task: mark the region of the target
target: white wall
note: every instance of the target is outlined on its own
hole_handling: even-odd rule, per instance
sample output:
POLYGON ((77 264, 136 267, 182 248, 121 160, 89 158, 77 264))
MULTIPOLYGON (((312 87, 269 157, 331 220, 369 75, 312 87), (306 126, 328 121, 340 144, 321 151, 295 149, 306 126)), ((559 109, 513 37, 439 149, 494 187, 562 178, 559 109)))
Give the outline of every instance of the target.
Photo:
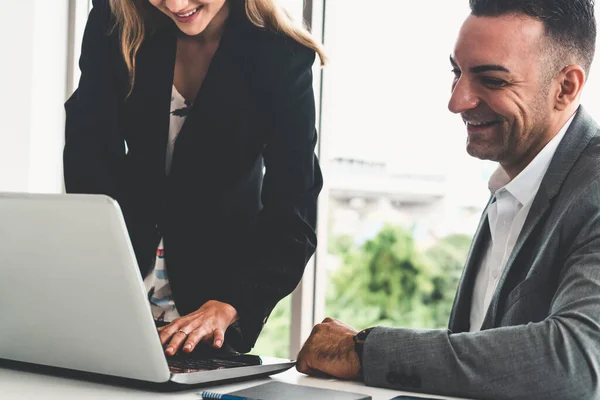
POLYGON ((16 1, 0 1, 0 13, 2 20, 0 27, 0 125, 0 191, 47 192, 60 192, 62 188, 62 151, 64 131, 64 115, 63 106, 67 90, 67 65, 69 0, 20 0, 16 1))

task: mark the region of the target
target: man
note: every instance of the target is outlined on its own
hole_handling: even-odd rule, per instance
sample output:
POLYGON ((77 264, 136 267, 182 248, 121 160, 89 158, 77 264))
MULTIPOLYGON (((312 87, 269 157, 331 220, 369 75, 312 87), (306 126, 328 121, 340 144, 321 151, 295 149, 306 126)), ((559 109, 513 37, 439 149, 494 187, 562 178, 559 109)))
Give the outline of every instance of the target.
POLYGON ((593 0, 470 0, 472 12, 462 26, 451 60, 454 74, 449 110, 462 116, 467 128, 467 152, 473 156, 498 162, 500 167, 491 180, 493 195, 481 218, 454 303, 448 330, 421 330, 379 327, 359 332, 330 318, 317 325, 298 356, 298 371, 316 375, 325 374, 348 379, 363 379, 367 385, 479 399, 600 399, 600 130, 578 103, 594 55, 596 31, 593 0))

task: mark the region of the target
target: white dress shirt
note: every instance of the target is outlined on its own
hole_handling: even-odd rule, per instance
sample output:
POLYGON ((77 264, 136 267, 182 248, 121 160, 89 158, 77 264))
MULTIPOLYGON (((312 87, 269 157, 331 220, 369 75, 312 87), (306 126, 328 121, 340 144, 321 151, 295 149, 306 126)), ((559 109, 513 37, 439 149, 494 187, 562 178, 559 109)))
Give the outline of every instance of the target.
POLYGON ((574 117, 573 115, 558 133, 512 181, 500 165, 490 179, 489 184, 490 190, 495 198, 488 208, 488 219, 491 236, 490 241, 475 279, 470 318, 470 331, 475 332, 480 330, 501 276, 514 247, 542 181, 557 148, 569 127, 574 117))

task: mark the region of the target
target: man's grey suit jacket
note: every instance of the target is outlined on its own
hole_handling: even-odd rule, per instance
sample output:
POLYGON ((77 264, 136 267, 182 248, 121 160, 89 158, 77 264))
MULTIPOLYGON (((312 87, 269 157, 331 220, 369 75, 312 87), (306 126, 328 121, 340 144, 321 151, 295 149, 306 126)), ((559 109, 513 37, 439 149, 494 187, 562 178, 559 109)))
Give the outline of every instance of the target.
POLYGON ((474 279, 489 238, 489 227, 485 210, 472 244, 451 313, 448 330, 421 330, 378 327, 370 333, 365 343, 363 357, 364 378, 366 385, 478 399, 600 399, 600 129, 581 107, 560 144, 544 177, 516 244, 500 280, 480 332, 469 332, 469 320, 474 279))

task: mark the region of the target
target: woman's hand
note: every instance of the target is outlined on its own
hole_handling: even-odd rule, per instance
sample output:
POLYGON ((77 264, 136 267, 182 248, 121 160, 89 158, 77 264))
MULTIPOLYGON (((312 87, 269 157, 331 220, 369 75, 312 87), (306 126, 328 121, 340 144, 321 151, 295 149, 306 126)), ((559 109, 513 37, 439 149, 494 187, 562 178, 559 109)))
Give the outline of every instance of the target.
POLYGON ((161 342, 163 346, 167 345, 164 354, 173 355, 182 347, 183 352, 192 352, 200 341, 204 341, 210 344, 215 348, 221 348, 223 344, 225 331, 238 317, 236 309, 232 306, 228 304, 214 300, 209 300, 196 311, 175 320, 168 325, 158 328, 161 342))

